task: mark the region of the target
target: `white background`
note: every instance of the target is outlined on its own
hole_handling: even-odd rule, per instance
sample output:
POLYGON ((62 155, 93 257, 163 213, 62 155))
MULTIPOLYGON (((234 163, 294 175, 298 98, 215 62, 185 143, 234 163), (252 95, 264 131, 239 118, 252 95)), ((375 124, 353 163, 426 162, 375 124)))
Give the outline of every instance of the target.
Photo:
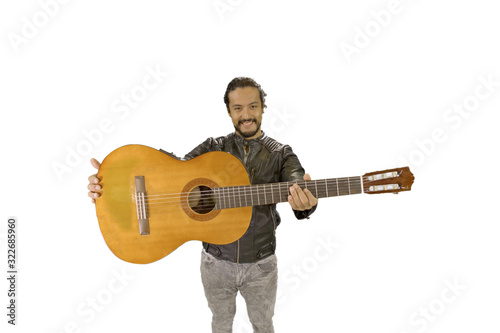
MULTIPOLYGON (((199 271, 200 242, 189 242, 167 257, 148 266, 123 263, 109 251, 100 234, 94 207, 87 195, 87 177, 95 171, 88 162, 90 156, 101 160, 115 148, 135 142, 170 151, 182 156, 208 137, 229 134, 233 129, 222 99, 227 83, 236 76, 253 76, 269 95, 262 128, 279 141, 290 144, 314 179, 360 175, 367 172, 409 164, 416 178, 412 191, 395 195, 368 195, 323 199, 310 221, 295 221, 287 204, 278 205, 283 220, 278 230, 279 294, 275 317, 276 332, 491 332, 499 330, 500 296, 498 186, 498 113, 500 102, 500 59, 498 10, 490 0, 462 1, 345 1, 266 1, 262 0, 180 1, 69 1, 65 4, 45 0, 5 2, 0 6, 1 37, 0 85, 2 173, 1 214, 2 265, 6 275, 6 217, 18 216, 18 326, 7 325, 7 280, 0 282, 1 326, 13 332, 209 332, 211 317, 202 288, 199 271), (121 96, 139 88, 149 68, 169 73, 129 114, 113 112, 121 96), (105 118, 112 126, 91 144, 84 133, 95 133, 105 118), (449 108, 469 102, 469 111, 462 116, 449 108), (348 44, 357 51, 349 55, 341 50, 348 44), (495 82, 487 90, 480 78, 495 82), (322 244, 335 243, 335 248, 322 248, 322 244), (81 155, 69 157, 79 147, 81 155), (93 298, 97 303, 95 310, 89 305, 93 298), (64 173, 54 169, 65 164, 64 173)), ((244 303, 239 295, 234 332, 251 332, 244 303)))

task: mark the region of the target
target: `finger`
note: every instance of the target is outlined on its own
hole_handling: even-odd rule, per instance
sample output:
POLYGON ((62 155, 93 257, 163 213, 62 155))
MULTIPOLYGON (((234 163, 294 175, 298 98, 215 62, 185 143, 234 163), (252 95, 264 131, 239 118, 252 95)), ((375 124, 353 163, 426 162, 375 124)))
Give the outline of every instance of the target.
POLYGON ((299 210, 295 203, 293 198, 292 195, 289 195, 288 197, 288 201, 290 205, 293 210, 299 210))
POLYGON ((88 184, 88 190, 94 192, 98 191, 102 188, 101 185, 88 184))
POLYGON ((96 199, 100 197, 100 193, 96 192, 88 192, 88 196, 93 199, 96 199))
POLYGON ((296 204, 294 196, 295 194, 295 190, 293 186, 292 185, 289 189, 289 190, 290 195, 288 197, 288 201, 290 204, 293 210, 298 210, 297 204, 296 204))
POLYGON ((306 198, 299 186, 295 184, 290 189, 290 191, 294 205, 293 204, 294 209, 299 210, 304 210, 305 208, 304 202, 302 198, 306 198))
POLYGON ((305 193, 304 191, 308 190, 307 189, 303 190, 298 185, 294 185, 296 191, 296 195, 297 197, 295 200, 295 201, 299 207, 300 207, 303 209, 307 209, 308 205, 308 198, 305 193))
POLYGON ((314 196, 310 190, 307 189, 303 191, 306 195, 308 199, 308 203, 309 209, 316 205, 318 201, 318 199, 314 197, 314 196))
POLYGON ((311 176, 310 175, 306 173, 305 175, 304 173, 303 180, 310 181, 311 180, 311 176))
POLYGON ((89 176, 89 178, 88 179, 90 184, 97 184, 101 181, 100 180, 97 176, 96 174, 89 176))
POLYGON ((92 165, 95 169, 99 169, 100 165, 100 161, 99 163, 96 159, 92 158, 91 159, 90 161, 92 165))

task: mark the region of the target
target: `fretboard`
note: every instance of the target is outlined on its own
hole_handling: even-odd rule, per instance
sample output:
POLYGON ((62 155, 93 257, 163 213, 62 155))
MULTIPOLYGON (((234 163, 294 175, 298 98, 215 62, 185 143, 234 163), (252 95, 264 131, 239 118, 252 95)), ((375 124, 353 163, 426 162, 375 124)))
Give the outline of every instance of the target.
POLYGON ((317 199, 322 198, 346 195, 359 194, 363 192, 362 183, 362 177, 357 176, 355 177, 348 177, 305 181, 285 182, 240 186, 222 187, 214 188, 215 201, 216 201, 215 209, 222 209, 273 204, 287 201, 290 194, 289 188, 294 184, 298 185, 303 189, 308 189, 317 199))

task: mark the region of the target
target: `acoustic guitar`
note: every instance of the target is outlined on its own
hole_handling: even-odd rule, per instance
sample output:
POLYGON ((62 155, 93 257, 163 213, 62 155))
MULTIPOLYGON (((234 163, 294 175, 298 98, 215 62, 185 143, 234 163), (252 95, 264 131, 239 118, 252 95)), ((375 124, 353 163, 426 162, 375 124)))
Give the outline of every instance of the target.
POLYGON ((289 187, 294 184, 309 189, 316 198, 358 194, 393 193, 410 190, 415 177, 407 167, 369 173, 362 176, 304 181, 251 185, 245 168, 238 158, 228 153, 217 151, 209 152, 187 161, 178 160, 158 150, 143 145, 126 145, 111 152, 103 161, 97 173, 102 185, 102 195, 96 202, 96 210, 101 232, 108 247, 118 258, 131 263, 144 264, 156 261, 168 255, 185 242, 195 240, 216 244, 228 244, 240 238, 248 228, 252 214, 252 206, 273 204, 288 201, 289 187))

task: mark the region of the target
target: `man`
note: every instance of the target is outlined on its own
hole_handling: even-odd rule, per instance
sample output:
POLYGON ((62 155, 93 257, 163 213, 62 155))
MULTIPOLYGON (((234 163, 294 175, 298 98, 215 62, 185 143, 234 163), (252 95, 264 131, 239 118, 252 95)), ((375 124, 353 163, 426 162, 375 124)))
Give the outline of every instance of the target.
MULTIPOLYGON (((225 245, 203 243, 201 270, 202 280, 208 304, 213 314, 212 325, 212 332, 231 332, 236 308, 236 296, 239 290, 246 302, 249 317, 255 332, 274 332, 272 323, 277 289, 277 265, 275 253, 276 244, 275 231, 281 219, 274 205, 252 206, 252 216, 248 230, 240 239, 233 243, 225 245)), ((236 131, 224 137, 208 139, 185 156, 185 161, 210 151, 226 151, 240 159, 245 166, 252 184, 269 183, 312 179, 304 171, 297 157, 289 146, 281 144, 265 135, 261 129, 261 125, 266 94, 252 78, 237 77, 228 84, 224 97, 227 110, 236 131)), ((317 200, 308 189, 302 190, 298 185, 290 186, 289 203, 298 219, 306 218, 316 210, 317 200)), ((103 190, 95 174, 89 177, 89 195, 94 203, 103 190)), ((100 163, 92 158, 91 163, 98 170, 100 163)))

